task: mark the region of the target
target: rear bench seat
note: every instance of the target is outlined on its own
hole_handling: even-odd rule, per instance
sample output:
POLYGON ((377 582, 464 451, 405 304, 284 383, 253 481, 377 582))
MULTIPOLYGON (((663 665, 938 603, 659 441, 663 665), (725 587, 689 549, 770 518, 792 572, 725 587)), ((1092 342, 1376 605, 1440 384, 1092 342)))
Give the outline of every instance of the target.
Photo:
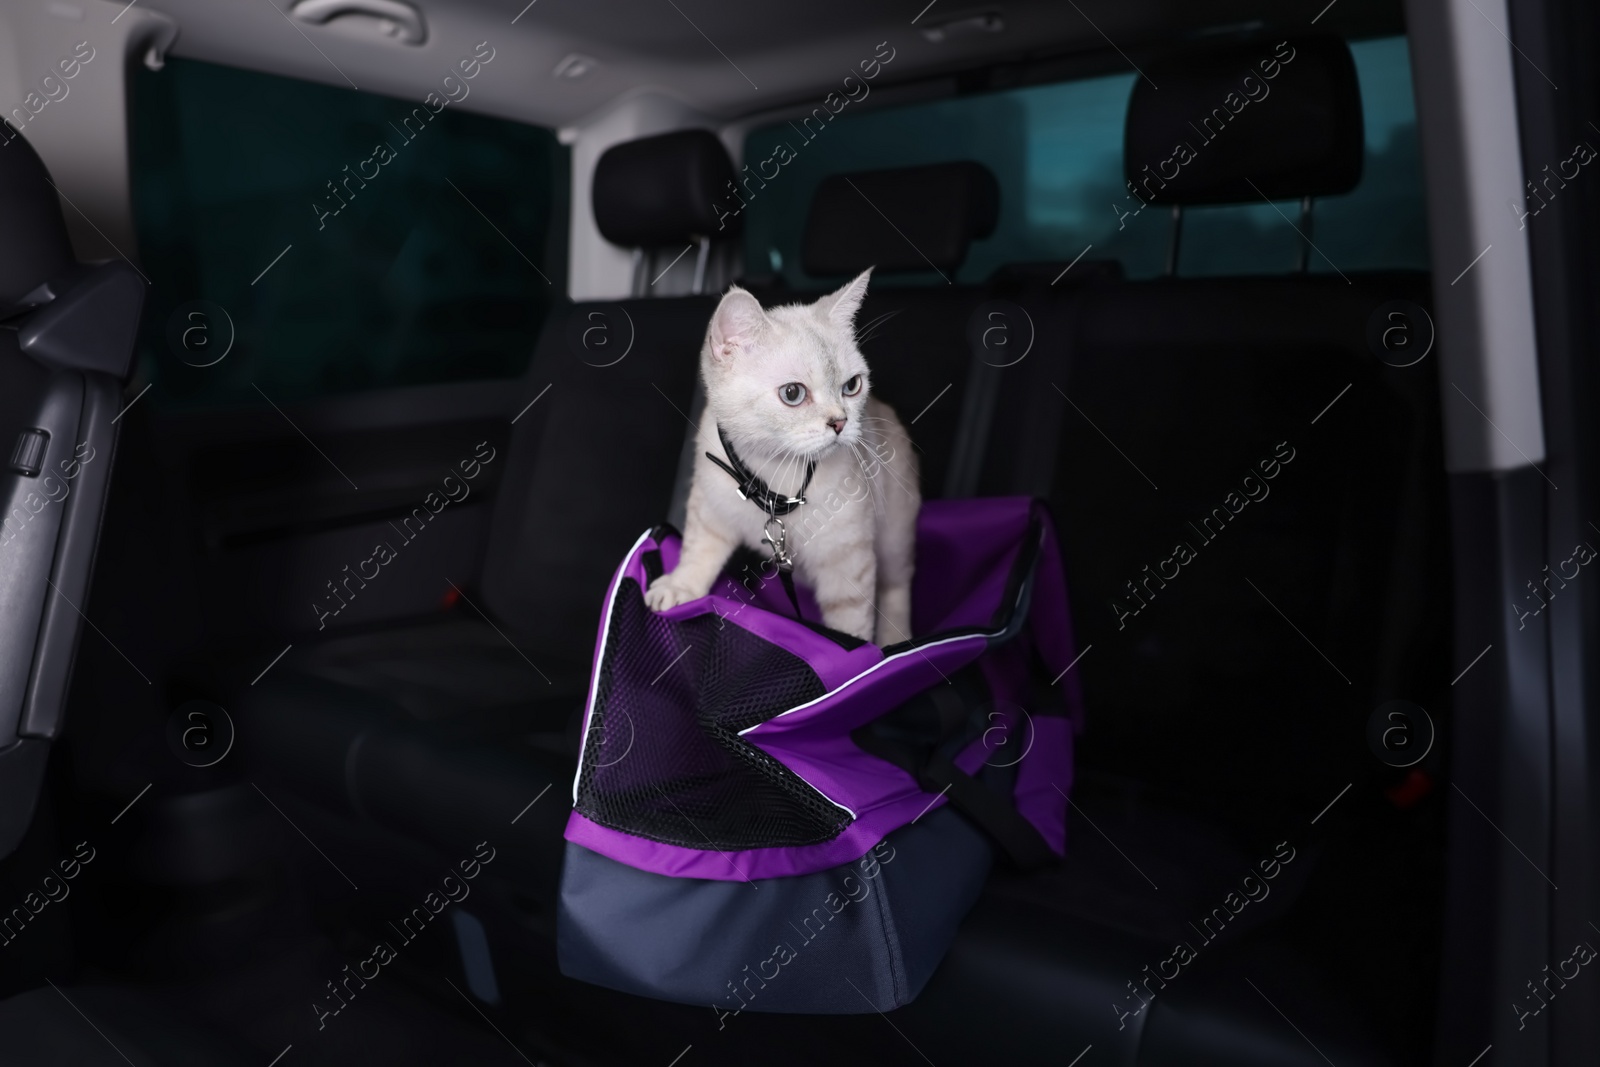
MULTIPOLYGON (((1383 975, 1381 954, 1420 936, 1401 894, 1394 917, 1352 912, 1346 901, 1368 879, 1411 879, 1426 904, 1428 850, 1377 790, 1390 781, 1363 747, 1368 712, 1390 695, 1442 708, 1445 564, 1437 399, 1431 361, 1403 371, 1381 365, 1367 345, 1367 322, 1378 305, 1402 296, 1426 305, 1424 277, 1206 279, 1123 283, 1084 262, 1053 286, 1062 264, 1004 271, 986 286, 874 287, 860 318, 877 391, 896 406, 923 454, 925 495, 1033 492, 1050 498, 1059 524, 1080 635, 1089 712, 1066 864, 1027 879, 1000 871, 923 996, 894 1020, 919 1046, 987 1062, 1068 1061, 1090 1042, 1127 1064, 1263 1064, 1407 1062, 1421 1053, 1389 1053, 1393 1015, 1417 1010, 1416 985, 1430 979, 1414 948, 1397 955, 1399 974, 1361 990, 1329 960, 1383 975), (1107 601, 1166 557, 1187 520, 1198 521, 1283 440, 1296 450, 1270 487, 1135 615, 1120 618, 1107 601), (1297 851, 1272 890, 1137 1016, 1132 988, 1282 839, 1297 851), (1017 364, 968 340, 974 312, 996 300, 1034 336, 1032 353, 1017 364), (1356 785, 1314 828, 1309 820, 1349 781, 1356 785), (1313 426, 1310 422, 1349 383, 1349 392, 1313 426)), ((603 583, 642 524, 670 507, 682 438, 692 409, 697 351, 714 297, 624 301, 637 347, 613 368, 588 367, 568 349, 569 324, 615 308, 581 304, 550 320, 520 394, 555 386, 518 421, 478 605, 494 614, 496 630, 458 608, 447 650, 424 628, 330 641, 240 700, 245 737, 263 772, 321 809, 357 849, 393 831, 393 845, 450 852, 508 820, 548 786, 557 795, 520 818, 508 869, 536 913, 553 898, 573 755, 560 734, 580 705, 603 583), (416 710, 418 672, 438 677, 427 712, 416 710), (504 685, 452 685, 492 665, 504 685), (540 673, 515 671, 524 652, 540 673)), ((1209 148, 1212 172, 1241 171, 1275 196, 1327 193, 1309 144, 1241 126, 1209 148), (1248 149, 1263 136, 1281 141, 1286 174, 1265 170, 1248 149)), ((819 196, 807 225, 807 269, 840 275, 905 258, 904 234, 875 233, 837 199, 819 196)), ((948 274, 984 229, 979 175, 962 173, 852 175, 858 184, 937 180, 948 190, 943 216, 963 221, 948 247, 922 240, 948 274)), ((695 1037, 704 1010, 653 1004, 553 980, 540 995, 596 1025, 620 1007, 695 1037)), ((914 1059, 893 1032, 846 1018, 804 1020, 813 1045, 848 1041, 875 1063, 914 1059)), ((492 942, 548 954, 548 924, 489 919, 492 942)), ((1360 105, 1335 56, 1322 64, 1345 112, 1360 105)), ((1302 125, 1308 103, 1281 78, 1274 98, 1302 125)), ((1199 107, 1205 89, 1171 71, 1172 93, 1199 107)), ((787 1021, 752 1017, 748 1035, 789 1033, 787 1021)), ((766 303, 815 296, 751 285, 766 303)), ((1135 102, 1129 133, 1152 120, 1135 102)))
MULTIPOLYGON (((285 804, 312 803, 344 847, 385 869, 381 827, 395 847, 431 849, 447 857, 499 830, 547 788, 553 796, 518 819, 515 834, 540 846, 511 852, 505 870, 516 874, 519 893, 533 910, 553 903, 567 808, 562 806, 576 753, 576 717, 583 704, 604 587, 643 525, 668 513, 696 387, 699 346, 717 297, 699 296, 561 304, 551 310, 524 378, 513 384, 515 421, 481 577, 444 620, 343 636, 294 649, 270 678, 235 695, 244 750, 257 772, 287 794, 285 804)), ((673 193, 651 213, 639 244, 689 240, 732 171, 723 152, 724 174, 705 168, 703 145, 680 143, 677 174, 658 184, 673 193)))
POLYGON ((1070 301, 1071 333, 1003 388, 994 432, 1054 437, 1053 468, 993 448, 983 484, 998 491, 1021 469, 1052 502, 1068 573, 1087 709, 1066 864, 1031 878, 998 872, 939 973, 899 1024, 920 1043, 1024 1060, 1046 1046, 1070 1057, 1091 1041, 1140 1065, 1324 1063, 1274 1008, 1280 1009, 1337 1064, 1418 1062, 1387 1050, 1397 1015, 1426 1016, 1428 942, 1437 844, 1380 793, 1399 779, 1366 750, 1367 717, 1388 698, 1405 697, 1439 710, 1448 684, 1444 508, 1436 384, 1431 368, 1386 368, 1365 345, 1369 314, 1397 295, 1426 304, 1424 278, 1396 277, 1163 280, 1089 288, 1070 301), (1213 946, 1188 925, 1202 921, 1284 840, 1297 857, 1213 946), (1211 542, 1191 530, 1285 440, 1294 451, 1259 502, 1248 503, 1211 542), (1131 992, 1183 940, 1202 948, 1198 960, 1126 1025, 1112 1005, 1138 1008, 1131 992), (1124 583, 1141 585, 1182 539, 1199 552, 1140 607, 1124 583), (981 1050, 951 1017, 960 1007, 991 1019, 981 1050), (1351 782, 1354 788, 1314 827, 1310 821, 1351 782), (1351 390, 1313 426, 1309 423, 1349 384, 1351 390), (1160 489, 1153 488, 1115 449, 1120 446, 1160 489))
MULTIPOLYGON (((1426 275, 1333 275, 1175 279, 1097 285, 1066 295, 1036 285, 1017 298, 1042 325, 1038 355, 1005 370, 980 491, 1046 494, 1058 523, 1080 645, 1087 710, 1066 864, 1032 878, 998 872, 937 976, 896 1023, 921 1046, 1003 1062, 1067 1061, 1093 1042, 1097 1061, 1151 1066, 1423 1063, 1437 950, 1439 821, 1384 797, 1405 775, 1379 764, 1366 745, 1368 716, 1388 698, 1414 699, 1441 721, 1448 704, 1449 564, 1438 384, 1432 359, 1399 369, 1377 358, 1371 323, 1395 299, 1428 305, 1426 275), (1281 842, 1295 852, 1260 902, 1247 904, 1212 943, 1197 928, 1281 842), (1149 979, 1182 940, 1200 951, 1170 983, 1149 979), (1175 543, 1193 546, 1193 560, 1174 560, 1175 543), (983 1017, 981 1034, 958 1020, 983 1017)), ((1178 205, 1260 199, 1245 178, 1276 201, 1345 192, 1361 171, 1360 100, 1344 44, 1305 40, 1253 126, 1240 119, 1157 198, 1178 205)), ((1128 114, 1130 151, 1183 139, 1172 119, 1206 114, 1218 87, 1250 65, 1253 52, 1226 49, 1151 68, 1163 107, 1141 85, 1128 114)), ((1147 159, 1131 154, 1124 165, 1133 180, 1147 159)))
MULTIPOLYGON (((338 637, 295 649, 260 687, 246 687, 235 699, 249 759, 296 803, 313 803, 351 851, 367 848, 375 825, 415 844, 448 852, 514 815, 550 786, 555 797, 518 820, 518 838, 538 844, 520 853, 521 895, 540 905, 553 901, 576 737, 604 587, 643 525, 671 513, 685 495, 679 442, 692 435, 699 348, 717 296, 706 295, 575 304, 553 310, 517 393, 536 402, 517 417, 482 577, 445 620, 338 637)), ((961 432, 973 366, 965 325, 989 292, 981 286, 876 290, 861 315, 876 390, 898 406, 920 452, 924 496, 976 481, 982 443, 961 432)), ((853 176, 873 196, 898 204, 903 188, 919 188, 944 239, 921 241, 939 268, 953 274, 974 238, 994 227, 994 177, 975 164, 853 176)), ((706 166, 705 143, 658 138, 652 151, 627 153, 629 164, 652 169, 604 187, 678 193, 641 219, 651 241, 688 241, 701 211, 726 179, 706 166), (679 218, 682 233, 662 239, 664 219, 679 218)), ((822 197, 808 227, 809 267, 849 275, 869 266, 924 270, 928 264, 874 214, 882 232, 865 231, 856 206, 822 197)), ((770 303, 816 296, 751 286, 770 303)), ((630 212, 610 211, 611 230, 630 212)), ((609 207, 597 180, 596 209, 609 207)), ((917 217, 900 217, 919 236, 917 217)))

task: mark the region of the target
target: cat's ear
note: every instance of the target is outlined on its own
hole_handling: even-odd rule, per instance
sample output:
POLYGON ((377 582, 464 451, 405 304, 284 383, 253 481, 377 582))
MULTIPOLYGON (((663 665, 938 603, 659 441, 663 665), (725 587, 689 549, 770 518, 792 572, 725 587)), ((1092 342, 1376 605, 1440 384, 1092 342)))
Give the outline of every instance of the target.
POLYGON ((846 331, 852 330, 855 316, 863 301, 873 268, 869 267, 854 279, 839 290, 820 299, 818 305, 830 321, 839 328, 846 331))
POLYGON ((709 334, 711 355, 714 360, 726 360, 745 350, 763 333, 768 325, 766 315, 755 297, 735 285, 723 297, 711 319, 709 334))

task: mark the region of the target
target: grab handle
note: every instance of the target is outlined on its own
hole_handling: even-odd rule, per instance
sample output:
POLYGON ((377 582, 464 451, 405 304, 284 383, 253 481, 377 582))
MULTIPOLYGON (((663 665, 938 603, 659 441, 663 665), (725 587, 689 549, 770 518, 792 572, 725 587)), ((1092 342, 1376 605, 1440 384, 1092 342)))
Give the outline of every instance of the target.
POLYGON ((292 16, 300 22, 313 25, 324 25, 336 18, 348 15, 361 15, 379 20, 382 31, 385 35, 405 44, 416 46, 424 43, 427 35, 425 22, 420 10, 401 0, 300 0, 291 10, 292 16))

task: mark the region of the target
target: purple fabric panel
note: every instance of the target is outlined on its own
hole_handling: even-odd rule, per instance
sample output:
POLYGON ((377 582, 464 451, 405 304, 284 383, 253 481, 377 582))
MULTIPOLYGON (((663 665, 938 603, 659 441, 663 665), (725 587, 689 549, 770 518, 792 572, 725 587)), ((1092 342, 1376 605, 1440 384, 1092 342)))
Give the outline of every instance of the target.
MULTIPOLYGON (((913 590, 914 633, 920 637, 961 627, 988 627, 1004 589, 1035 503, 1027 497, 926 501, 919 514, 917 527, 918 561, 913 590)), ((780 581, 760 578, 751 590, 740 584, 740 575, 724 573, 713 587, 710 598, 718 601, 717 610, 726 617, 743 609, 759 609, 788 619, 793 611, 780 581)), ((664 573, 676 568, 681 544, 677 537, 668 537, 659 546, 649 538, 626 564, 623 572, 647 585, 641 555, 650 548, 660 548, 664 573)), ((821 619, 810 590, 799 583, 798 592, 804 617, 814 621, 821 619)), ((693 601, 670 612, 667 617, 689 617, 700 612, 682 611, 702 601, 693 601)))
MULTIPOLYGON (((741 585, 738 575, 723 574, 711 594, 662 614, 672 620, 713 614, 807 660, 828 691, 824 697, 758 725, 743 735, 833 800, 855 812, 856 818, 837 838, 819 845, 721 852, 663 844, 601 826, 574 812, 568 824, 567 839, 629 866, 670 876, 730 880, 806 874, 856 860, 888 833, 928 810, 930 799, 907 773, 858 749, 848 733, 981 656, 997 705, 987 731, 958 755, 957 766, 973 774, 986 762, 1009 764, 1020 759, 1015 796, 1019 808, 1058 853, 1064 844, 1074 722, 1081 722, 1082 700, 1075 669, 1059 679, 1062 695, 1073 718, 1029 713, 1031 637, 1051 674, 1062 672, 1076 655, 1063 574, 1050 515, 1029 497, 979 500, 927 501, 918 518, 918 570, 913 591, 914 631, 921 637, 963 627, 989 628, 1033 517, 1040 518, 1043 531, 1027 630, 1014 640, 991 649, 982 636, 963 636, 905 652, 885 661, 878 646, 866 644, 850 652, 795 620, 782 584, 772 579, 741 585)), ((659 547, 664 572, 677 566, 680 544, 674 536, 659 544, 646 536, 619 569, 607 593, 607 614, 623 576, 647 584, 642 556, 659 547)), ((597 642, 590 700, 598 681, 604 634, 597 642)), ((803 611, 814 619, 815 601, 802 586, 803 611)), ((637 688, 639 679, 618 679, 617 684, 637 688)))
POLYGON ((985 733, 966 747, 954 761, 960 769, 975 776, 985 763, 1018 767, 1012 798, 1019 812, 1032 823, 1055 854, 1064 854, 1067 799, 1072 779, 1073 721, 1058 714, 1048 714, 1027 707, 1032 695, 1029 686, 1030 635, 1026 631, 1015 640, 990 650, 981 662, 996 705, 985 733))
POLYGON ((974 776, 985 763, 1001 766, 1014 766, 1025 757, 1033 760, 1034 736, 1029 703, 1027 633, 1023 632, 1011 642, 989 649, 979 662, 991 692, 992 704, 983 733, 958 753, 953 762, 960 769, 974 776))
POLYGON ((698 878, 719 881, 737 881, 805 875, 856 861, 894 830, 916 819, 928 806, 929 797, 913 788, 910 794, 864 813, 834 840, 811 846, 721 852, 679 848, 616 831, 592 822, 576 811, 571 813, 564 834, 565 839, 629 866, 671 877, 698 878))
POLYGON ((1028 628, 1014 640, 990 650, 980 661, 996 705, 987 731, 955 757, 956 766, 973 775, 984 763, 1011 764, 1024 751, 1013 796, 1020 812, 1031 821, 1058 854, 1064 850, 1067 799, 1072 779, 1073 733, 1082 726, 1082 700, 1075 669, 1064 675, 1059 674, 1078 655, 1068 611, 1064 578, 1050 516, 1041 504, 1033 512, 1041 519, 1043 538, 1035 574, 1028 628), (1036 653, 1056 681, 1069 718, 1028 707, 1034 700, 1029 681, 1031 660, 1036 653))
POLYGON ((976 659, 986 649, 986 639, 980 635, 968 635, 902 652, 876 664, 845 689, 835 689, 814 703, 784 712, 744 733, 745 738, 762 742, 763 747, 787 746, 791 739, 820 733, 843 735, 930 686, 944 681, 949 674, 976 659))
MULTIPOLYGON (((778 581, 770 581, 758 589, 755 603, 746 600, 744 587, 725 574, 708 595, 658 614, 670 620, 688 619, 712 613, 806 660, 829 691, 836 688, 883 658, 877 646, 868 644, 849 651, 794 619, 787 597, 778 581)), ((624 575, 635 578, 645 589, 649 585, 641 558, 648 549, 660 547, 664 573, 670 573, 678 561, 681 542, 674 536, 659 544, 648 538, 623 569, 624 575)), ((804 612, 809 602, 814 612, 815 602, 803 587, 799 590, 804 612)))
POLYGON ((983 652, 985 639, 975 636, 900 654, 850 685, 800 709, 784 713, 743 733, 744 739, 757 745, 828 797, 857 813, 857 827, 871 814, 904 809, 907 796, 916 800, 905 819, 913 818, 929 803, 912 776, 859 748, 848 733, 945 677, 983 652))
POLYGON ((1053 523, 1043 502, 1033 502, 1033 511, 1043 522, 1044 536, 1035 577, 1035 588, 1030 610, 1029 624, 1039 655, 1055 685, 1060 688, 1071 717, 1077 728, 1082 729, 1084 712, 1082 690, 1077 666, 1062 675, 1079 654, 1071 621, 1069 596, 1053 523))
POLYGON ((1067 797, 1071 792, 1075 727, 1071 720, 1060 716, 1039 716, 1033 717, 1033 751, 1019 766, 1013 797, 1019 812, 1040 831, 1049 847, 1059 855, 1065 851, 1067 797), (1037 758, 1047 753, 1050 758, 1037 758))
POLYGON ((714 593, 657 614, 667 619, 680 620, 715 613, 724 619, 725 623, 735 625, 806 660, 828 690, 832 691, 881 660, 882 652, 876 645, 866 644, 849 651, 789 616, 761 610, 737 600, 714 593))
MULTIPOLYGON (((681 537, 669 535, 663 541, 658 541, 652 536, 641 549, 641 554, 652 547, 660 549, 663 574, 670 573, 677 567, 681 553, 681 537)), ((642 561, 636 576, 647 587, 642 561)))
POLYGON ((918 518, 916 571, 913 581, 913 631, 920 636, 968 626, 988 627, 992 619, 1029 520, 1031 497, 935 500, 924 502, 918 518))

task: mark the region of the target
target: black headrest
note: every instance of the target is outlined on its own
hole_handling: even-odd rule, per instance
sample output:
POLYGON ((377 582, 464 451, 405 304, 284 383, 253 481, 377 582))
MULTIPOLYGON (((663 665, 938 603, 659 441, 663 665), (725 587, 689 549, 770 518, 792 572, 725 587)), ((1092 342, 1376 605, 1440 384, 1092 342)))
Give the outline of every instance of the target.
POLYGON ((1364 144, 1361 99, 1353 60, 1343 39, 1319 35, 1271 44, 1233 45, 1170 58, 1147 66, 1148 77, 1136 81, 1127 116, 1123 168, 1136 196, 1146 201, 1179 204, 1218 204, 1332 195, 1349 191, 1361 178, 1364 144))
POLYGON ((855 274, 873 265, 879 272, 953 270, 963 262, 971 241, 992 235, 998 220, 1000 195, 998 181, 988 168, 973 161, 958 162, 830 176, 818 185, 812 200, 803 238, 801 256, 804 272, 817 276, 855 274))
POLYGON ((716 210, 717 204, 738 203, 733 194, 734 169, 720 140, 709 130, 697 129, 674 132, 615 145, 602 154, 596 166, 592 187, 592 206, 597 225, 604 239, 621 246, 652 248, 683 243, 702 236, 726 236, 738 231, 740 214, 716 210))
POLYGON ((29 142, 13 130, 0 128, 0 236, 0 306, 12 306, 41 284, 58 277, 74 266, 75 260, 65 226, 58 196, 50 182, 47 170, 29 142))

